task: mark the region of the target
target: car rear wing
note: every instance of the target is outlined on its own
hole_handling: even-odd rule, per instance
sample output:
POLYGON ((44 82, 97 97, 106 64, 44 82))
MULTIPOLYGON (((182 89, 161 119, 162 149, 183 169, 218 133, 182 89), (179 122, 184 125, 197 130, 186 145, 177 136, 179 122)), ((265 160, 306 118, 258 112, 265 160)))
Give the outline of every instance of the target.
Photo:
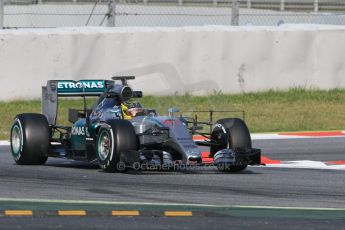
POLYGON ((113 83, 113 81, 99 80, 82 80, 78 81, 68 80, 52 80, 48 81, 47 87, 55 88, 59 97, 63 97, 84 96, 98 96, 104 92, 106 92, 105 91, 109 85, 113 83))
POLYGON ((68 80, 47 80, 47 85, 42 87, 42 114, 45 115, 48 121, 49 125, 56 125, 56 120, 58 108, 58 97, 78 97, 95 96, 99 96, 105 92, 107 88, 114 84, 114 81, 104 80, 82 80, 78 81, 68 80))

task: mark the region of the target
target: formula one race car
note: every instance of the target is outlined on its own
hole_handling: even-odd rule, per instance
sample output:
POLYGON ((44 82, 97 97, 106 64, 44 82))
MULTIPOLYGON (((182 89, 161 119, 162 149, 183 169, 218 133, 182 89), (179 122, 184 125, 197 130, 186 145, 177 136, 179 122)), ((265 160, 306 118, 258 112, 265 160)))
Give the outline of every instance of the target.
POLYGON ((137 103, 132 109, 129 99, 142 97, 142 91, 133 91, 126 81, 134 79, 133 75, 125 77, 114 77, 110 80, 82 80, 77 82, 70 80, 49 80, 46 86, 42 87, 42 114, 30 113, 19 114, 15 118, 12 126, 10 139, 12 154, 16 163, 22 165, 44 164, 48 157, 54 157, 92 162, 97 161, 102 169, 108 172, 124 171, 130 168, 143 169, 142 165, 170 168, 177 164, 182 165, 203 165, 199 146, 206 146, 210 148, 210 156, 219 170, 229 172, 241 171, 249 165, 255 165, 260 164, 260 149, 253 149, 249 131, 243 120, 238 118, 224 118, 212 123, 212 114, 216 111, 210 111, 210 120, 205 122, 198 121, 196 116, 192 118, 181 116, 176 116, 178 109, 170 107, 168 116, 159 116, 154 109, 144 109, 137 103), (72 126, 62 126, 56 124, 59 97, 84 97, 84 109, 69 109, 69 120, 72 126), (86 102, 85 97, 95 96, 99 97, 91 109, 86 108, 86 102), (197 131, 202 129, 201 125, 206 125, 210 127, 210 132, 206 133, 197 131), (193 141, 194 134, 202 135, 205 139, 201 141, 193 141), (115 84, 120 80, 122 84, 115 84))

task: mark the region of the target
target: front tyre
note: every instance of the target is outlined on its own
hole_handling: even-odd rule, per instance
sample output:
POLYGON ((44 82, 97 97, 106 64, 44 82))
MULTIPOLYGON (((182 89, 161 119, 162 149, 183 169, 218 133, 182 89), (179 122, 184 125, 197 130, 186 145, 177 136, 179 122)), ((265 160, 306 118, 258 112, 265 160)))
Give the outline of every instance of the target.
MULTIPOLYGON (((247 149, 252 147, 252 144, 250 134, 248 128, 244 122, 244 121, 238 118, 225 118, 217 121, 213 128, 211 135, 211 139, 217 142, 218 145, 211 146, 210 152, 213 157, 219 150, 228 148, 233 150, 237 148, 247 149)), ((236 172, 241 171, 245 169, 248 165, 238 165, 232 166, 224 164, 218 166, 219 171, 236 172)))
POLYGON ((47 156, 49 148, 50 134, 49 125, 45 116, 41 114, 26 113, 17 115, 12 125, 11 130, 10 139, 12 156, 13 156, 15 162, 20 165, 37 165, 44 164, 47 160, 47 156))
POLYGON ((125 120, 110 120, 105 124, 101 126, 98 133, 96 145, 97 155, 99 164, 102 169, 107 172, 125 172, 127 169, 125 163, 120 161, 121 153, 131 154, 131 151, 135 151, 138 150, 138 142, 133 125, 129 121, 125 120))

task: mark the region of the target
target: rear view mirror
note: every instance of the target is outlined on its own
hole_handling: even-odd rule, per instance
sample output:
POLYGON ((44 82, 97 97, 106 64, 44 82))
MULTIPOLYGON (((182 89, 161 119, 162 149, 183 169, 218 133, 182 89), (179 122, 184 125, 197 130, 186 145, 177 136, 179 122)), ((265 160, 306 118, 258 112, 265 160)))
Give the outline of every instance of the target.
POLYGON ((171 107, 173 108, 169 108, 168 111, 170 117, 173 117, 174 115, 174 113, 176 113, 180 112, 179 108, 175 107, 171 107))
POLYGON ((142 91, 133 91, 133 98, 142 98, 143 96, 143 95, 142 91))
POLYGON ((168 111, 170 113, 175 113, 180 112, 179 108, 175 107, 171 107, 173 108, 169 108, 168 111))

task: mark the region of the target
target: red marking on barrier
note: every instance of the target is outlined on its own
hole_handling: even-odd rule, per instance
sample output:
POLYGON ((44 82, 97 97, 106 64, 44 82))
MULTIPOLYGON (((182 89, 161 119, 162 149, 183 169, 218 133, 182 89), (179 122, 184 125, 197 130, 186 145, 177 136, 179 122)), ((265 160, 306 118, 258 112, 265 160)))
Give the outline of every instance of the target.
POLYGON ((312 136, 319 137, 336 136, 345 136, 345 134, 341 131, 330 131, 328 132, 304 132, 288 133, 280 133, 277 135, 281 135, 298 136, 312 136))
POLYGON ((341 160, 337 161, 334 161, 324 162, 328 165, 345 165, 345 160, 341 160))

